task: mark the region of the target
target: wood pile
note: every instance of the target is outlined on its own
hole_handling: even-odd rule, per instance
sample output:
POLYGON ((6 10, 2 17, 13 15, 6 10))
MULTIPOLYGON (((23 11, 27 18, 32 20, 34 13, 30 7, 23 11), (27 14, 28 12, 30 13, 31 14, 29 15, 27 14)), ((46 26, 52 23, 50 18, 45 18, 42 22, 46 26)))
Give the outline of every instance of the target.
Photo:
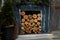
POLYGON ((21 13, 22 18, 21 23, 22 34, 29 34, 33 33, 36 34, 40 34, 41 32, 41 14, 40 13, 31 15, 29 14, 30 15, 26 15, 26 14, 23 10, 21 13))

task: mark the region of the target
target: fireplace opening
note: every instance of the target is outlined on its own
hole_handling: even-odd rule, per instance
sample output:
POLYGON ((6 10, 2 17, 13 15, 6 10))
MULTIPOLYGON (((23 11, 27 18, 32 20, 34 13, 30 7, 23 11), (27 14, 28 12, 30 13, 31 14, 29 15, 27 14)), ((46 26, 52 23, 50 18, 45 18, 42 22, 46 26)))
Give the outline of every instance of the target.
POLYGON ((42 25, 41 27, 42 21, 41 23, 42 19, 42 16, 40 11, 21 11, 20 15, 21 17, 21 34, 40 34, 42 31, 42 25))

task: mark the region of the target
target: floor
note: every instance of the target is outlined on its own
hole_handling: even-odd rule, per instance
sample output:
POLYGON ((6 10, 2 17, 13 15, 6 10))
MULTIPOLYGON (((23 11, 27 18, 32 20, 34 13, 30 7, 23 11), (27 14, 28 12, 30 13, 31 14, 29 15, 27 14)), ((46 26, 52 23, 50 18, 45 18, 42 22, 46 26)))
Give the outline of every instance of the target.
POLYGON ((50 33, 54 35, 51 35, 47 34, 49 35, 42 34, 44 35, 38 34, 38 36, 35 36, 33 35, 29 37, 30 36, 17 36, 19 37, 15 40, 60 40, 60 31, 54 31, 50 33), (27 37, 28 37, 28 38, 27 39, 27 37))

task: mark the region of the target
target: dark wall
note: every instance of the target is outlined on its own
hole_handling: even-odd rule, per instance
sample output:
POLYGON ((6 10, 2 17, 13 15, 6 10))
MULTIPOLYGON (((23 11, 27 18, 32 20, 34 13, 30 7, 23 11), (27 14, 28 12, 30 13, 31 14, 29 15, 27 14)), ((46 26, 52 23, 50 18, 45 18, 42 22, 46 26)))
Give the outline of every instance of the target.
POLYGON ((51 13, 51 26, 52 30, 60 30, 60 10, 55 10, 55 12, 53 11, 55 13, 51 13))
MULTIPOLYGON (((60 9, 55 9, 53 8, 55 7, 51 8, 51 18, 50 25, 51 23, 50 27, 51 25, 51 30, 60 30, 60 9)), ((60 1, 56 0, 55 5, 56 5, 60 6, 60 1)))

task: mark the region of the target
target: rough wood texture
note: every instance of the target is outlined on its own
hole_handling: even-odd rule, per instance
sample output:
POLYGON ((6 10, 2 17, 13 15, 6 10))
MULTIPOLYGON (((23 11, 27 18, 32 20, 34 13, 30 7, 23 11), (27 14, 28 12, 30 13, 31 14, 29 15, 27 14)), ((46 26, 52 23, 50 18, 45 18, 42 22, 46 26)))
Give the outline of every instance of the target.
POLYGON ((22 19, 23 24, 25 21, 25 19, 22 19))
POLYGON ((33 14, 33 18, 37 18, 37 15, 35 14, 33 14))
POLYGON ((24 15, 23 17, 24 19, 28 19, 28 15, 24 15))
MULTIPOLYGON (((22 34, 26 34, 25 33, 29 34, 33 33, 37 34, 41 33, 41 25, 40 27, 41 22, 40 24, 41 18, 41 14, 35 14, 29 15, 31 14, 27 15, 26 14, 22 16, 22 20, 21 24, 22 28, 21 26, 22 32, 22 34)), ((25 12, 24 11, 24 13, 25 13, 25 12)))

